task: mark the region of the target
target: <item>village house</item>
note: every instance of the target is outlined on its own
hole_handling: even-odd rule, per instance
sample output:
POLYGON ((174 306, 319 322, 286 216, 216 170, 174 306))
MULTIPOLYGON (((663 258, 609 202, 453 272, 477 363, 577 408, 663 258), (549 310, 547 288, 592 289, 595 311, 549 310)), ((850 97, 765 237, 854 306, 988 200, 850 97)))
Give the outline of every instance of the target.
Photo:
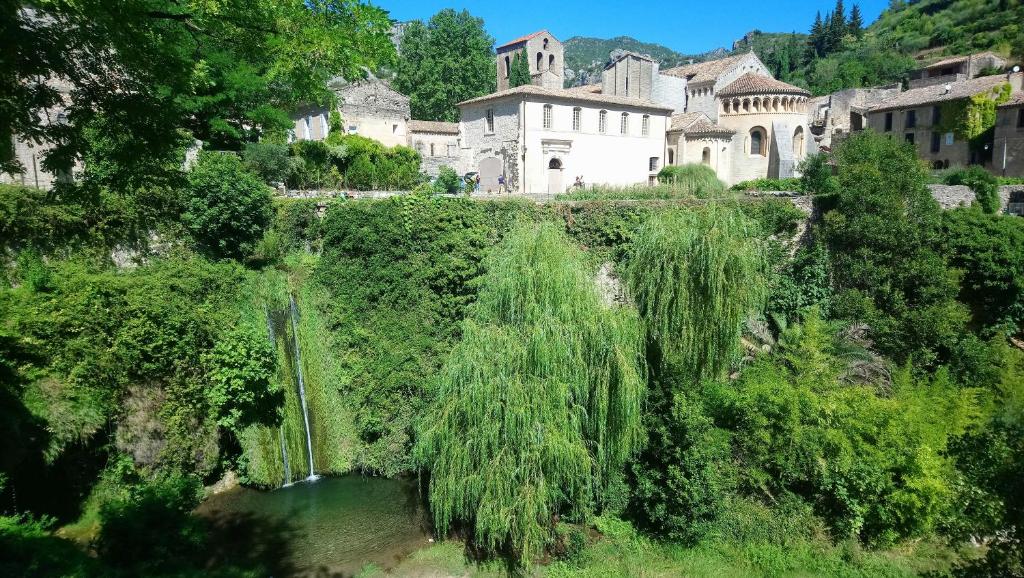
POLYGON ((994 151, 993 166, 995 173, 1004 176, 1015 176, 1024 175, 1024 93, 1018 92, 1007 102, 998 107, 994 139, 994 151))
MULTIPOLYGON (((408 97, 391 88, 385 80, 371 79, 349 83, 337 78, 329 85, 336 98, 338 111, 345 134, 356 134, 379 141, 386 146, 408 145, 407 125, 410 119, 410 102, 408 97)), ((294 124, 289 140, 324 140, 329 132, 331 110, 324 106, 310 106, 298 110, 293 118, 294 124)))
POLYGON ((918 88, 940 84, 944 84, 977 78, 984 73, 1001 71, 1006 65, 1006 60, 990 52, 984 52, 975 54, 947 58, 913 71, 909 75, 909 88, 918 88))
POLYGON ((973 147, 949 128, 943 113, 948 104, 981 95, 995 98, 1008 86, 1012 93, 1020 93, 1022 76, 1019 72, 980 77, 943 84, 930 84, 902 92, 872 107, 868 114, 868 127, 878 132, 914 144, 919 156, 935 169, 941 169, 978 164, 990 165, 993 158, 992 146, 983 148, 973 147))

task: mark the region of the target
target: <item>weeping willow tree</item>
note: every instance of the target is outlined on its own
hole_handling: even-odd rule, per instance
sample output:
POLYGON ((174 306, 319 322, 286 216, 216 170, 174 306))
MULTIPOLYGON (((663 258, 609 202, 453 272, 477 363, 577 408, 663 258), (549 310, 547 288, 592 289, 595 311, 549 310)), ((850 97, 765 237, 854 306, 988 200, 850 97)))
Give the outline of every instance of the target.
POLYGON ((689 379, 696 380, 718 376, 726 368, 737 348, 743 321, 750 312, 763 304, 767 294, 765 257, 761 244, 755 237, 755 225, 733 204, 713 204, 699 209, 666 213, 653 217, 641 229, 632 244, 627 273, 628 287, 647 328, 648 345, 656 349, 660 356, 672 359, 689 379))
POLYGON ((641 404, 645 391, 640 365, 642 337, 635 310, 605 305, 581 252, 552 223, 515 228, 487 259, 487 271, 476 305, 464 325, 463 339, 450 355, 442 371, 437 401, 423 421, 416 452, 421 464, 430 471, 429 498, 437 530, 444 535, 456 522, 472 526, 476 543, 490 551, 510 550, 524 566, 541 553, 550 538, 553 515, 583 516, 594 508, 606 481, 638 447, 642 437, 641 404))

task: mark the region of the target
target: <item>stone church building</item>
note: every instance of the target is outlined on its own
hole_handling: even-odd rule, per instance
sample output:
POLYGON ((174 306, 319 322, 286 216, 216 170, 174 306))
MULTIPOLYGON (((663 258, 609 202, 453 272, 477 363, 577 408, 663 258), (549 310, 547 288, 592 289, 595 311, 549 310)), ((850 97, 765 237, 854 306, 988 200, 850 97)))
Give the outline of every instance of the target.
POLYGON ((663 70, 650 56, 629 52, 620 53, 605 66, 600 84, 563 89, 563 45, 545 29, 497 47, 497 92, 460 103, 461 119, 459 132, 465 162, 480 174, 483 190, 497 190, 498 177, 502 176, 510 192, 529 194, 563 192, 579 178, 586 184, 629 185, 654 182, 662 166, 702 163, 714 169, 720 178, 730 184, 754 178, 794 176, 799 161, 816 149, 808 131, 808 91, 774 79, 763 63, 752 53, 663 70), (525 49, 530 61, 532 84, 513 88, 507 87, 513 56, 525 49))

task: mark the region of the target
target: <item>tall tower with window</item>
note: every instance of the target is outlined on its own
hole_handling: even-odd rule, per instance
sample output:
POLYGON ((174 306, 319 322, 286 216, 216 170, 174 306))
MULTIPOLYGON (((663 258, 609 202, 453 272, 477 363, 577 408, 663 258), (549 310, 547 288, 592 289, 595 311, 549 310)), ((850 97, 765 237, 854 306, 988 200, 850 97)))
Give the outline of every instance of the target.
POLYGON ((509 78, 517 55, 527 58, 531 79, 531 84, 547 88, 559 89, 563 87, 564 77, 564 49, 561 42, 545 29, 516 39, 497 47, 496 54, 497 89, 501 91, 510 88, 509 78))

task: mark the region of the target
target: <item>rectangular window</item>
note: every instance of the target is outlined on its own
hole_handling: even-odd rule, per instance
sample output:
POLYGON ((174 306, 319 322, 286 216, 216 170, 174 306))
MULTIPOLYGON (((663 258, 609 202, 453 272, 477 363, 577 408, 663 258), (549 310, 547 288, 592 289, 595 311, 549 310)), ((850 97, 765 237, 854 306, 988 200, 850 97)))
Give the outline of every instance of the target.
POLYGON ((629 125, 628 124, 628 113, 622 113, 621 117, 620 126, 620 134, 624 135, 628 134, 629 125))
POLYGON ((909 143, 914 144, 915 142, 915 137, 914 133, 906 133, 905 136, 905 141, 909 143))
POLYGON ((603 110, 599 114, 599 128, 598 126, 599 133, 606 134, 607 126, 607 111, 603 110))
POLYGON ((448 144, 447 147, 447 156, 452 157, 458 156, 456 154, 457 149, 455 144, 448 144))
POLYGON ((906 112, 906 116, 905 129, 916 128, 916 110, 910 110, 906 112))
POLYGON ((932 126, 939 125, 941 122, 941 107, 937 106, 933 106, 932 111, 932 126))
POLYGON ((1017 125, 1018 128, 1024 128, 1024 109, 1020 109, 1018 112, 1017 125))
POLYGON ((581 125, 581 108, 576 106, 573 110, 572 125, 572 131, 580 131, 581 125))
POLYGON ((543 112, 543 129, 551 129, 552 125, 552 113, 553 115, 552 105, 544 105, 543 112))
POLYGON ((889 112, 885 113, 884 128, 885 131, 888 132, 892 131, 893 123, 893 113, 889 112))
POLYGON ((937 132, 931 132, 931 145, 930 150, 932 153, 936 153, 940 152, 941 142, 942 137, 941 133, 937 132))
POLYGON ((435 156, 435 147, 434 143, 430 143, 430 155, 431 157, 435 156))
POLYGON ((494 133, 494 120, 493 109, 486 109, 486 133, 494 133))
POLYGON ((649 171, 654 172, 659 170, 659 157, 649 157, 649 171))
POLYGON ((650 119, 649 115, 644 115, 642 118, 642 136, 649 136, 649 131, 650 119))

